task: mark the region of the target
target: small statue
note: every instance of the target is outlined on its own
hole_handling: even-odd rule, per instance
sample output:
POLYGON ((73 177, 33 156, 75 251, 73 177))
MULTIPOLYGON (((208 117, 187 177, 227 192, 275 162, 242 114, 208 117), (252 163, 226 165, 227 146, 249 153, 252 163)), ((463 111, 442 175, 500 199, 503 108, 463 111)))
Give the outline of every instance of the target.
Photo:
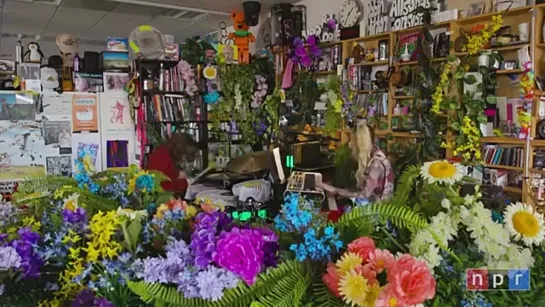
POLYGON ((29 62, 36 63, 41 63, 44 56, 37 42, 30 42, 27 47, 28 49, 24 55, 25 58, 28 54, 28 58, 29 62))
POLYGON ((233 40, 238 49, 238 64, 245 64, 249 63, 250 58, 249 45, 252 41, 252 44, 256 40, 252 33, 249 30, 250 27, 246 24, 244 14, 242 11, 234 10, 231 15, 231 19, 233 20, 235 32, 229 34, 228 38, 233 40))
POLYGON ((365 60, 369 62, 374 62, 375 60, 375 55, 374 48, 367 48, 365 54, 365 60))

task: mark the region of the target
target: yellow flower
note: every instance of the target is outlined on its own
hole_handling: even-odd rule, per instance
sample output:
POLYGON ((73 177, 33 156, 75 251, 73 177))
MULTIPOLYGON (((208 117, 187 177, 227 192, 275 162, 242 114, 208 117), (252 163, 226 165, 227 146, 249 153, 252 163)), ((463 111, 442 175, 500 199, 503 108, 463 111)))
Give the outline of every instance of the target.
POLYGON ((336 263, 337 269, 337 271, 341 276, 355 269, 363 264, 363 260, 358 254, 350 252, 346 252, 336 263))
POLYGON ((75 210, 79 207, 78 205, 78 201, 79 195, 80 194, 74 193, 64 200, 64 209, 71 211, 77 211, 75 210))
POLYGON ((420 173, 423 178, 430 184, 435 183, 453 184, 459 181, 463 178, 462 168, 459 164, 454 165, 446 160, 436 160, 438 161, 426 162, 421 168, 420 173))
POLYGON ((367 279, 361 275, 357 274, 354 270, 352 270, 342 277, 339 283, 339 292, 343 298, 346 303, 353 306, 374 306, 372 305, 368 305, 367 302, 369 299, 368 297, 371 291, 371 287, 368 283, 367 279))
POLYGON ((185 211, 186 215, 185 217, 186 219, 190 219, 194 217, 198 212, 196 207, 189 205, 188 205, 185 211))
POLYGON ((23 219, 23 225, 26 227, 32 227, 30 228, 34 231, 38 231, 39 230, 41 226, 41 222, 40 221, 36 221, 34 217, 32 216, 31 216, 23 219))
POLYGON ((157 208, 156 213, 156 218, 161 219, 163 218, 165 212, 169 210, 168 206, 164 204, 162 204, 157 208))

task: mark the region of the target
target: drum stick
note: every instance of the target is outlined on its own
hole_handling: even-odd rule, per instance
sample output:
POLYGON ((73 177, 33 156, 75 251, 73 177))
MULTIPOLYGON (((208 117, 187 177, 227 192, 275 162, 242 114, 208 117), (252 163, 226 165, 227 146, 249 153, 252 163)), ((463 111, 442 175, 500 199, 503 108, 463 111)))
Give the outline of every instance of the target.
POLYGON ((189 179, 188 180, 189 185, 193 184, 199 179, 206 174, 212 170, 215 170, 216 168, 216 167, 215 163, 211 163, 205 170, 201 171, 198 175, 193 178, 189 179))

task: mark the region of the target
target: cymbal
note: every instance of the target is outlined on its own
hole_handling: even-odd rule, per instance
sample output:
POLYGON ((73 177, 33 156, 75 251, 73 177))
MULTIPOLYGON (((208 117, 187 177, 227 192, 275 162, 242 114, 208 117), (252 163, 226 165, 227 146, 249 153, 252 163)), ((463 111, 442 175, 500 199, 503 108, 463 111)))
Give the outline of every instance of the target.
POLYGON ((241 174, 242 173, 256 173, 264 170, 269 169, 269 159, 267 151, 260 151, 246 154, 239 156, 233 159, 226 165, 226 169, 228 172, 241 174))
POLYGON ((236 180, 240 179, 244 179, 246 176, 240 174, 226 173, 215 173, 213 174, 209 174, 205 176, 205 179, 219 181, 236 180))

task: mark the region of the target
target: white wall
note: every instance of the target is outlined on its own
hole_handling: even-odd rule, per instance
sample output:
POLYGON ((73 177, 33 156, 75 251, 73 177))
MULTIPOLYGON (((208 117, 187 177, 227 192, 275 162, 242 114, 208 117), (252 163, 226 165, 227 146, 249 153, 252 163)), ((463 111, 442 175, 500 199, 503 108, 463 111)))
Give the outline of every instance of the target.
MULTIPOLYGON (((339 9, 341 5, 346 1, 344 0, 301 0, 293 5, 305 5, 307 13, 307 29, 315 26, 321 24, 323 15, 328 14, 335 14, 338 21, 339 15, 339 9)), ((364 24, 363 20, 366 18, 362 18, 362 21, 360 25, 360 36, 363 36, 364 32, 364 24)), ((364 14, 365 16, 367 1, 365 0, 359 0, 363 7, 364 14)))

